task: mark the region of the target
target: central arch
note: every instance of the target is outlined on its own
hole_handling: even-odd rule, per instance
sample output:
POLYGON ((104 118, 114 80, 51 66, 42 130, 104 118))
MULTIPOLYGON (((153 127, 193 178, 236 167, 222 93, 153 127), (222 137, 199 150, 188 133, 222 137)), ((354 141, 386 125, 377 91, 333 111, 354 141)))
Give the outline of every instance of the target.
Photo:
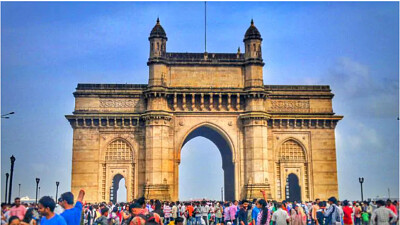
POLYGON ((184 139, 179 149, 179 161, 180 157, 181 151, 185 144, 194 138, 199 137, 203 137, 208 139, 216 145, 220 152, 222 160, 222 168, 224 172, 224 196, 225 200, 235 200, 235 167, 233 161, 233 148, 231 142, 225 133, 221 129, 214 125, 208 124, 202 124, 190 130, 184 139))

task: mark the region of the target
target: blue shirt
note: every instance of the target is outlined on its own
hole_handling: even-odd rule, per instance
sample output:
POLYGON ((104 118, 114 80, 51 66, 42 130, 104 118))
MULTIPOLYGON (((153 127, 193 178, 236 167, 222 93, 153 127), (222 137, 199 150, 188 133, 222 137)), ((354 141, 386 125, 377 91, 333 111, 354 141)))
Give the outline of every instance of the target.
POLYGON ((57 214, 55 214, 53 218, 47 219, 46 217, 42 217, 40 224, 43 225, 67 225, 67 224, 63 217, 57 214))
POLYGON ((76 201, 75 207, 64 211, 61 215, 65 220, 67 225, 80 225, 82 213, 82 207, 83 207, 82 203, 78 201, 77 203, 76 201))
POLYGON ((252 210, 252 219, 256 221, 254 222, 257 223, 257 220, 258 214, 260 211, 260 209, 256 207, 255 206, 252 210))

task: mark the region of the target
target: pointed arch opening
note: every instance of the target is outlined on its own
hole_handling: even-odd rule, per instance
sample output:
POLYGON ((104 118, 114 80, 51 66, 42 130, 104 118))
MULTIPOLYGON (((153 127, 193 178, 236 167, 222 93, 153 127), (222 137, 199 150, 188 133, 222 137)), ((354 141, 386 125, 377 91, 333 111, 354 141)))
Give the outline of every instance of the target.
POLYGON ((179 160, 180 158, 181 150, 189 141, 197 137, 202 137, 207 139, 211 141, 218 149, 221 155, 222 161, 223 179, 224 183, 223 188, 223 196, 225 200, 235 200, 235 169, 233 161, 233 153, 234 151, 231 142, 226 134, 219 128, 210 124, 203 124, 194 128, 188 133, 183 141, 181 146, 179 150, 179 160))

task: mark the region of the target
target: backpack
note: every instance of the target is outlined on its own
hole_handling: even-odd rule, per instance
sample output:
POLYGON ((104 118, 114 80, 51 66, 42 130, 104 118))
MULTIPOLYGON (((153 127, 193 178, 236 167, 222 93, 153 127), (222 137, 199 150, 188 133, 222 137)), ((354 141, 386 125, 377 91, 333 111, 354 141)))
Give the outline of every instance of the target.
MULTIPOLYGON (((154 213, 151 212, 145 215, 141 214, 137 215, 139 217, 145 220, 145 224, 143 225, 158 225, 160 224, 156 222, 156 217, 155 219, 154 213)), ((141 222, 139 222, 139 225, 142 225, 141 222)), ((142 220, 138 220, 140 221, 142 220)))

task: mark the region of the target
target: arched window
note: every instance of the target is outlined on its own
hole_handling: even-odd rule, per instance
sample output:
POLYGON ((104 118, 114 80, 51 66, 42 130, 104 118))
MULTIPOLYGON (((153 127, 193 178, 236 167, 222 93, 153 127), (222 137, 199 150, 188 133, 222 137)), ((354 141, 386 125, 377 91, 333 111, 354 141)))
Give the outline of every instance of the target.
POLYGON ((288 140, 282 144, 279 150, 278 160, 281 161, 292 161, 305 162, 306 160, 306 158, 303 149, 297 142, 292 140, 288 140))
POLYGON ((117 141, 113 141, 107 148, 106 153, 106 158, 105 156, 106 161, 117 161, 132 160, 132 150, 128 144, 125 141, 121 140, 115 140, 117 141))
POLYGON ((156 49, 158 52, 159 48, 159 43, 158 42, 156 43, 157 45, 156 49))

